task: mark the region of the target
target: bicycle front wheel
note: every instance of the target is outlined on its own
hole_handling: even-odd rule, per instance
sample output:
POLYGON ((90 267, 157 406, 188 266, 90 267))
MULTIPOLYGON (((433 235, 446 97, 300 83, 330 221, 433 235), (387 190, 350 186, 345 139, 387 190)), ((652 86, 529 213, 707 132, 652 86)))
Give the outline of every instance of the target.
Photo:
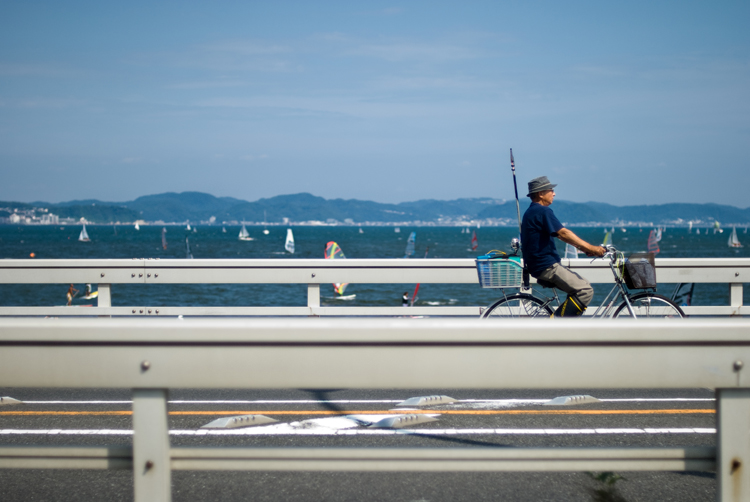
MULTIPOLYGON (((630 297, 631 305, 637 318, 684 318, 686 316, 679 306, 664 296, 653 293, 640 293, 630 297)), ((631 317, 630 313, 625 302, 619 306, 612 317, 631 317)))
POLYGON ((552 309, 544 302, 538 298, 530 294, 518 293, 499 300, 489 306, 481 316, 483 319, 492 318, 513 318, 548 317, 553 313, 552 309))

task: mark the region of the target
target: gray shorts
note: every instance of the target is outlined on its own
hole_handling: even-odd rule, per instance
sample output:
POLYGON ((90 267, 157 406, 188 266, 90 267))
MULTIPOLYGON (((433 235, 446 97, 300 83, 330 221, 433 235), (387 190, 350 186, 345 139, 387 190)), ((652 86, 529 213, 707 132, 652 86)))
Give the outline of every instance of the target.
POLYGON ((556 288, 561 290, 569 295, 575 295, 584 306, 588 306, 593 297, 593 288, 589 282, 578 274, 557 263, 542 272, 537 278, 553 284, 556 288))

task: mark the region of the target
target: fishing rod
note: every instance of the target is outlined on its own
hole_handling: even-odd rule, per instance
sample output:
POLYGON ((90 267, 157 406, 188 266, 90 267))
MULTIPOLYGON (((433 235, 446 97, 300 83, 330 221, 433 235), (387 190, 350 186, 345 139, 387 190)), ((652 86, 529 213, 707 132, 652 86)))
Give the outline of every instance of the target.
POLYGON ((517 188, 516 175, 514 160, 512 148, 510 150, 510 159, 512 171, 515 194, 516 203, 518 220, 519 230, 519 244, 521 240, 521 223, 520 206, 518 192, 517 188))
MULTIPOLYGON (((520 206, 518 194, 516 176, 514 159, 511 147, 510 152, 510 157, 513 179, 516 202, 519 229, 518 248, 512 245, 512 246, 516 252, 521 249, 522 245, 521 239, 522 229, 522 222, 520 212, 520 206)), ((524 263, 522 279, 522 291, 530 289, 530 274, 524 263)))

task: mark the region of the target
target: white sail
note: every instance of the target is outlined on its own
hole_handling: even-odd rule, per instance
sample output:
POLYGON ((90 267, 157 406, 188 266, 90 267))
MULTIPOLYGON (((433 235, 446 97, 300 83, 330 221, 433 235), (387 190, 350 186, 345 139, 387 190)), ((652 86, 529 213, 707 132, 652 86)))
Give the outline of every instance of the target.
POLYGON ((288 252, 293 254, 295 250, 295 245, 293 236, 292 229, 287 229, 287 234, 285 244, 285 248, 288 252))
POLYGON ((187 231, 191 231, 191 227, 188 221, 186 228, 187 231))
POLYGON ((728 241, 728 246, 734 248, 738 248, 743 247, 742 245, 738 239, 736 231, 736 227, 733 227, 732 233, 728 241))
POLYGON ((578 256, 579 250, 570 244, 566 242, 565 254, 564 258, 570 259, 574 259, 578 258, 578 256))
POLYGON ((244 224, 243 224, 241 229, 239 233, 239 240, 246 241, 251 241, 254 239, 250 237, 248 232, 244 224))
POLYGON ((78 240, 82 242, 89 242, 90 240, 86 230, 85 223, 79 235, 79 239, 78 240))
POLYGON ((138 222, 136 222, 134 226, 135 230, 140 230, 140 227, 138 222))

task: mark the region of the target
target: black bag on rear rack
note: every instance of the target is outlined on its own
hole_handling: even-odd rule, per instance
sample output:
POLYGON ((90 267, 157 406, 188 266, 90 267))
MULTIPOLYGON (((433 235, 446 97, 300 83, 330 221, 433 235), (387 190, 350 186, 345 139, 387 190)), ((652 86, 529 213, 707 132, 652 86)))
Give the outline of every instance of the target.
POLYGON ((655 267, 654 253, 635 253, 630 255, 625 263, 624 279, 626 284, 629 289, 656 289, 657 285, 655 267))

